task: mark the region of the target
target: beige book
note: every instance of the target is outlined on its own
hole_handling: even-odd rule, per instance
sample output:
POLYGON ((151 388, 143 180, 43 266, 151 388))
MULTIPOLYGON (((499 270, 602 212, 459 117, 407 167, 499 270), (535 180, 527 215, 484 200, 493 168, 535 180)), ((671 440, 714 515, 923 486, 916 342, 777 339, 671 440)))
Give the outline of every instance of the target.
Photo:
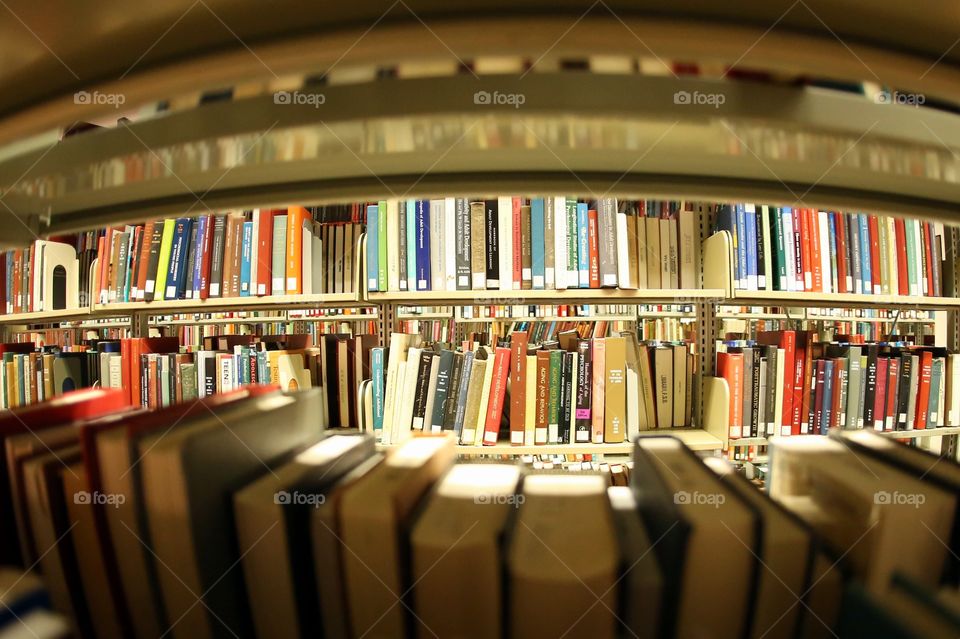
POLYGON ((645 521, 660 519, 650 531, 651 537, 657 538, 678 527, 686 533, 679 591, 676 595, 676 622, 674 637, 714 637, 721 628, 723 636, 738 637, 745 633, 751 604, 753 576, 758 569, 756 555, 759 549, 757 536, 758 522, 755 512, 675 437, 639 437, 635 451, 633 475, 635 486, 642 484, 651 493, 643 498, 663 504, 662 512, 645 517, 645 521))
POLYGON ((462 464, 454 466, 438 483, 410 534, 412 579, 416 586, 414 590, 414 607, 419 618, 417 635, 421 637, 500 637, 503 622, 501 574, 502 556, 499 542, 517 500, 515 493, 520 476, 518 466, 499 464, 462 464))
POLYGON ((752 637, 788 638, 794 636, 803 608, 796 604, 797 596, 806 590, 806 574, 814 549, 811 532, 800 520, 760 492, 742 476, 737 474, 733 466, 722 458, 704 458, 704 463, 723 480, 726 485, 760 514, 763 521, 761 551, 762 568, 759 572, 751 633, 752 637))
POLYGON ((673 218, 668 220, 668 240, 669 244, 668 259, 668 267, 670 278, 670 287, 676 289, 680 287, 679 282, 679 249, 678 226, 677 219, 673 218))
POLYGON ((486 370, 490 363, 487 358, 487 351, 483 349, 478 349, 475 354, 470 376, 465 404, 465 408, 461 438, 461 444, 468 445, 473 445, 476 438, 476 428, 480 407, 481 398, 483 393, 482 385, 486 374, 486 370))
POLYGON ((697 227, 697 212, 682 210, 678 213, 679 223, 679 289, 699 288, 700 284, 697 275, 699 273, 700 249, 699 235, 697 227))
POLYGON ((547 474, 527 476, 523 484, 523 502, 520 506, 507 551, 507 577, 510 609, 519 613, 510 615, 510 635, 516 637, 614 637, 617 626, 613 611, 617 610, 619 550, 604 478, 600 475, 547 474))
POLYGON ((341 510, 343 494, 384 461, 383 455, 376 454, 355 467, 342 477, 325 494, 325 498, 310 514, 310 532, 319 607, 323 637, 350 637, 348 621, 344 566, 346 552, 342 543, 341 510))
POLYGON ((398 398, 398 409, 395 415, 392 440, 395 443, 400 443, 410 436, 413 419, 413 404, 415 399, 419 370, 420 356, 423 350, 418 347, 411 347, 408 351, 406 360, 403 364, 404 368, 402 384, 398 398))
POLYGON ((489 348, 481 345, 480 349, 486 352, 487 365, 483 377, 475 427, 475 434, 473 442, 474 446, 481 446, 483 442, 485 422, 489 400, 494 368, 494 363, 489 348))
POLYGON ((643 406, 646 417, 646 429, 654 429, 658 427, 656 415, 656 407, 657 403, 655 393, 655 383, 653 367, 651 359, 651 352, 653 349, 645 345, 639 345, 638 349, 639 355, 639 373, 641 390, 643 397, 643 406))
MULTIPOLYGON (((402 376, 402 369, 407 357, 407 351, 410 347, 419 345, 421 336, 401 333, 391 333, 390 337, 384 398, 384 427, 382 436, 385 444, 393 443, 393 426, 397 412, 398 394, 403 391, 402 387, 398 388, 398 382, 402 376)), ((325 382, 328 376, 325 370, 325 382)))
POLYGON ((318 419, 321 395, 317 389, 289 395, 269 394, 215 408, 168 433, 157 431, 140 439, 138 449, 142 459, 133 472, 138 473, 156 572, 168 621, 174 624, 171 633, 176 638, 227 637, 251 624, 242 570, 232 570, 241 558, 231 544, 222 543, 234 535, 231 497, 234 491, 293 453, 316 442, 322 434, 318 419), (204 606, 197 605, 197 598, 203 593, 204 606))
POLYGON ((82 595, 83 589, 76 571, 72 570, 67 558, 72 549, 72 540, 69 536, 70 530, 65 515, 66 506, 61 473, 67 472, 65 466, 79 462, 82 455, 78 445, 39 455, 26 462, 24 466, 24 481, 26 485, 27 508, 36 547, 39 553, 39 569, 42 574, 54 609, 68 618, 75 633, 91 633, 89 616, 82 595))
POLYGON ((486 250, 485 231, 486 227, 485 220, 485 205, 484 201, 470 202, 471 230, 471 261, 472 289, 486 289, 486 250))
POLYGON ((624 213, 617 213, 617 239, 618 283, 620 288, 637 289, 638 260, 635 249, 637 245, 636 228, 636 215, 628 215, 624 213))
POLYGON ((635 243, 634 248, 631 252, 636 259, 637 279, 637 288, 642 289, 648 288, 648 270, 647 261, 648 257, 647 238, 647 232, 646 217, 637 216, 630 216, 629 221, 635 226, 635 243))
POLYGON ((687 419, 688 412, 687 407, 690 402, 687 385, 687 371, 688 353, 686 345, 672 345, 673 362, 672 415, 672 422, 675 427, 689 426, 687 419))
POLYGON ((675 288, 672 281, 671 257, 674 253, 674 247, 671 243, 671 228, 673 221, 669 219, 658 218, 659 250, 660 284, 663 289, 675 288))
POLYGON ((535 445, 536 430, 537 380, 537 361, 535 355, 526 355, 526 382, 525 403, 524 444, 528 446, 535 445))
POLYGON ((59 427, 40 429, 7 437, 5 441, 5 449, 7 468, 9 475, 11 497, 21 549, 21 554, 26 565, 31 565, 38 560, 39 554, 34 543, 26 501, 26 488, 23 476, 23 466, 25 462, 41 453, 48 453, 76 443, 78 437, 77 428, 73 425, 59 427))
MULTIPOLYGON (((656 412, 656 422, 658 428, 670 428, 674 427, 673 416, 674 369, 673 350, 670 346, 651 348, 653 363, 653 375, 656 412)), ((686 374, 682 370, 680 374, 686 374)))
POLYGON ((453 437, 415 437, 394 450, 384 463, 373 470, 343 494, 341 508, 341 535, 343 546, 350 550, 344 554, 344 572, 350 624, 354 636, 377 637, 395 637, 404 635, 404 607, 398 602, 404 591, 401 534, 421 497, 453 462, 455 451, 453 437))
POLYGON ((118 609, 112 598, 105 565, 103 560, 104 550, 96 529, 93 500, 110 498, 105 494, 91 494, 88 490, 85 468, 81 460, 63 469, 61 476, 72 541, 85 601, 90 614, 91 623, 98 639, 121 638, 123 634, 117 614, 118 609))
POLYGON ((608 443, 622 443, 625 439, 627 419, 626 414, 626 341, 624 337, 606 337, 605 342, 605 374, 606 378, 604 393, 604 429, 603 442, 608 443))
POLYGON ((300 621, 315 612, 317 592, 303 592, 305 584, 314 584, 313 565, 302 560, 310 555, 310 548, 303 545, 301 536, 291 528, 302 522, 306 511, 325 503, 327 490, 342 476, 374 453, 373 438, 364 436, 335 435, 326 438, 298 455, 291 461, 236 492, 233 497, 237 537, 249 603, 257 636, 295 639, 319 630, 319 626, 301 626, 300 621))
POLYGON ((650 289, 668 288, 670 286, 662 284, 661 270, 660 225, 660 220, 656 217, 646 217, 644 220, 646 228, 645 238, 646 244, 647 284, 650 289))

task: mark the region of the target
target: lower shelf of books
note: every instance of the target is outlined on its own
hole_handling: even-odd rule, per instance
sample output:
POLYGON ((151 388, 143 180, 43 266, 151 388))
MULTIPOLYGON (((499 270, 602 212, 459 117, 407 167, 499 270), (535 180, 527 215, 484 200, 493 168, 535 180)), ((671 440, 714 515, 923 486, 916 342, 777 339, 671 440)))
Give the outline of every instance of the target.
MULTIPOLYGON (((945 436, 960 435, 960 426, 946 426, 946 427, 890 431, 870 431, 882 436, 888 437, 892 439, 915 439, 945 436)), ((729 439, 729 447, 740 447, 757 445, 761 446, 769 444, 769 438, 765 437, 747 437, 736 439, 729 439)), ((804 435, 800 435, 797 437, 804 437, 804 435)))

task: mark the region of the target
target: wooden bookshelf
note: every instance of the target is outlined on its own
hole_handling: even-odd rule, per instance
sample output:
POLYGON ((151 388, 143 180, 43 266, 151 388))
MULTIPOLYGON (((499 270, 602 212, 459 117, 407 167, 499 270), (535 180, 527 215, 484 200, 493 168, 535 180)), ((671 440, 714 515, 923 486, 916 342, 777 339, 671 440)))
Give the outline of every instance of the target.
MULTIPOLYGON (((0 315, 0 325, 49 324, 73 320, 79 320, 91 317, 90 309, 85 308, 71 309, 0 315)), ((114 315, 122 315, 122 313, 118 313, 114 315)))

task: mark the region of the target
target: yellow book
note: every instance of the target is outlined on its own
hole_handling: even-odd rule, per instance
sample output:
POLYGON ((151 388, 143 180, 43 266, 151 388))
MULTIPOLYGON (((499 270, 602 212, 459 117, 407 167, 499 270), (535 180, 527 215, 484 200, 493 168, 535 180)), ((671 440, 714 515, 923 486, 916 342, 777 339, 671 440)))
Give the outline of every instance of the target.
POLYGON ((156 284, 154 290, 155 299, 163 300, 166 289, 166 281, 173 240, 174 231, 176 223, 176 219, 168 219, 163 221, 163 232, 161 237, 161 241, 156 276, 156 284))
POLYGON ((625 440, 626 420, 626 342, 624 337, 606 337, 605 342, 605 372, 606 378, 605 393, 604 428, 603 441, 607 443, 621 443, 625 440))

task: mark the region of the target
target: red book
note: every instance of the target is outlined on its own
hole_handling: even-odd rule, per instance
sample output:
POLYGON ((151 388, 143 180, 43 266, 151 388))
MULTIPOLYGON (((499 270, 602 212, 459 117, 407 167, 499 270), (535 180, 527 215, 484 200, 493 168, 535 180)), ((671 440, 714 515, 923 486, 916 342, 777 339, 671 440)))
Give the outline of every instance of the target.
MULTIPOLYGON (((272 266, 272 249, 273 219, 275 211, 267 209, 261 209, 256 212, 259 221, 258 232, 258 245, 256 249, 256 265, 258 269, 257 281, 258 287, 254 294, 258 296, 270 295, 272 278, 271 270, 272 266)), ((212 241, 212 232, 209 237, 212 241)), ((205 263, 209 262, 208 258, 205 263)))
POLYGON ((890 357, 888 364, 888 375, 887 384, 888 394, 886 401, 885 420, 882 429, 886 431, 893 430, 896 422, 896 408, 898 404, 899 375, 900 371, 900 359, 896 357, 890 357))
POLYGON ((898 284, 899 294, 905 296, 910 294, 907 267, 905 225, 902 219, 897 218, 895 221, 895 235, 898 278, 898 284))
POLYGON ((830 215, 833 219, 835 223, 837 274, 837 281, 834 285, 838 293, 845 293, 849 292, 847 288, 847 272, 846 249, 846 225, 843 221, 842 214, 831 212, 830 215))
POLYGON ((34 247, 30 246, 25 251, 25 264, 27 269, 27 294, 25 308, 26 313, 34 311, 34 282, 36 277, 34 259, 34 247))
POLYGON ((812 290, 818 292, 823 292, 823 281, 821 247, 821 241, 819 229, 819 224, 818 211, 811 209, 805 209, 809 244, 809 249, 811 265, 810 267, 812 284, 812 290))
POLYGON ((791 434, 808 434, 810 426, 809 422, 810 402, 810 390, 813 379, 812 370, 813 365, 812 348, 814 337, 812 331, 798 331, 796 335, 794 393, 794 415, 791 427, 791 434))
POLYGON ((928 410, 930 398, 930 388, 932 369, 932 352, 923 350, 920 354, 920 369, 918 375, 919 386, 915 414, 914 427, 918 430, 926 428, 928 410))
POLYGON ((825 434, 827 429, 823 427, 823 394, 825 386, 825 360, 819 358, 816 362, 816 379, 814 413, 814 422, 811 426, 810 432, 814 434, 825 434))
POLYGON ((831 360, 834 362, 832 373, 832 388, 831 407, 829 428, 839 428, 840 414, 841 407, 839 390, 844 381, 845 375, 843 365, 846 361, 840 358, 831 360))
POLYGON ((879 230, 877 215, 867 215, 870 244, 871 281, 873 288, 873 294, 880 294, 882 284, 881 280, 879 230))
POLYGON ((927 283, 926 291, 926 295, 931 296, 935 296, 933 271, 934 267, 933 238, 933 234, 931 224, 927 223, 922 223, 923 236, 925 255, 923 262, 925 266, 927 283))
POLYGON ((743 423, 743 353, 724 353, 717 353, 717 375, 725 379, 728 387, 730 401, 728 419, 728 431, 730 439, 738 439, 742 437, 743 423))
POLYGON ((497 444, 502 411, 509 372, 510 349, 505 347, 496 347, 494 357, 494 368, 484 428, 483 444, 488 446, 497 444))
POLYGON ((523 249, 522 228, 522 217, 521 210, 522 200, 518 197, 512 197, 512 252, 511 260, 512 268, 512 283, 514 291, 522 289, 522 253, 523 249))
MULTIPOLYGON (((873 414, 874 420, 873 427, 875 430, 882 431, 885 423, 886 407, 886 395, 889 359, 885 357, 878 357, 877 361, 876 384, 875 400, 873 414)), ((865 424, 865 428, 871 427, 865 424)))
MULTIPOLYGON (((589 266, 589 288, 600 288, 599 265, 598 225, 598 215, 596 210, 588 210, 588 230, 589 266)), ((663 288, 669 287, 665 282, 663 288)))
POLYGON ((798 285, 800 291, 807 290, 804 275, 804 263, 803 258, 804 236, 802 230, 802 220, 801 209, 795 208, 792 210, 793 236, 795 257, 793 266, 795 279, 798 285))
POLYGON ((141 367, 142 355, 152 353, 175 353, 179 351, 179 339, 175 337, 161 337, 157 338, 133 338, 121 340, 121 376, 124 389, 128 389, 130 403, 137 406, 141 405, 141 367))
POLYGON ((801 256, 803 291, 813 291, 813 286, 812 256, 811 243, 811 235, 809 227, 809 217, 805 208, 799 210, 801 256))
POLYGON ((22 267, 22 249, 15 249, 13 260, 13 312, 18 313, 22 312, 21 303, 22 267))
MULTIPOLYGON (((783 330, 779 331, 760 331, 757 335, 757 343, 766 345, 773 344, 783 351, 778 355, 783 357, 784 363, 784 381, 787 391, 792 390, 794 386, 795 364, 795 354, 796 336, 793 330, 783 330)), ((794 396, 794 392, 783 392, 782 420, 778 434, 783 435, 793 434, 792 429, 794 396)))
POLYGON ((509 413, 510 439, 512 445, 524 445, 526 409, 526 359, 528 343, 528 333, 521 331, 511 332, 510 341, 510 409, 509 413))

